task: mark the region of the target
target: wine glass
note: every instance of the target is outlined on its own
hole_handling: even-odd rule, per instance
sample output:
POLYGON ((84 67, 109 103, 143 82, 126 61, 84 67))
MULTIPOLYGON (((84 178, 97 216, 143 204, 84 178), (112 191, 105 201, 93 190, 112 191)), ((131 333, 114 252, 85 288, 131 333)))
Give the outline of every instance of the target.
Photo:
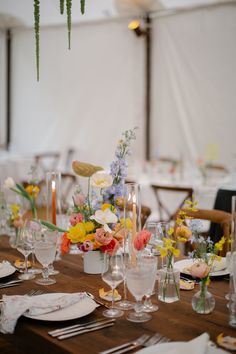
POLYGON ((113 318, 122 316, 124 312, 121 310, 114 308, 114 291, 117 286, 124 280, 124 271, 123 256, 120 254, 110 255, 106 252, 104 256, 104 261, 102 271, 102 278, 105 283, 106 283, 111 287, 112 291, 112 303, 111 308, 102 312, 105 317, 111 317, 113 318))
POLYGON ((48 230, 44 230, 41 234, 41 238, 35 242, 35 255, 37 259, 42 265, 43 266, 42 275, 43 277, 38 279, 35 281, 37 284, 44 285, 50 285, 56 283, 56 280, 52 278, 49 278, 49 270, 48 268, 50 263, 52 263, 55 258, 56 251, 57 247, 57 231, 48 230))
POLYGON ((29 280, 35 278, 34 274, 28 272, 28 256, 32 253, 34 248, 34 244, 32 234, 27 227, 24 226, 23 228, 19 230, 19 234, 17 240, 16 247, 18 251, 24 255, 25 259, 25 268, 24 273, 20 274, 17 278, 24 280, 29 280))
POLYGON ((135 297, 136 301, 134 308, 136 312, 131 312, 127 315, 127 319, 132 322, 145 322, 151 319, 153 317, 149 313, 143 312, 142 299, 144 295, 149 293, 151 288, 152 288, 155 281, 156 275, 156 266, 146 264, 141 259, 137 262, 131 263, 126 273, 127 286, 132 295, 135 297))
MULTIPOLYGON (((150 287, 145 294, 145 298, 143 310, 145 312, 154 312, 158 310, 159 309, 157 305, 153 304, 151 300, 151 297, 154 293, 154 289, 156 280, 156 276, 151 279, 153 279, 153 283, 150 283, 150 287)), ((149 266, 153 269, 153 271, 157 270, 157 259, 153 254, 144 251, 142 255, 141 256, 141 260, 142 264, 149 266)))

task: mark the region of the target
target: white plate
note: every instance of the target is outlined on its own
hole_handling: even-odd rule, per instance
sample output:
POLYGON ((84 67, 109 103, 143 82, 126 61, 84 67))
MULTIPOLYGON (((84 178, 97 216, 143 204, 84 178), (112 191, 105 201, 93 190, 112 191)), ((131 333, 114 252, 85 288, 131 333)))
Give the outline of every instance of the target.
MULTIPOLYGON (((177 349, 182 346, 184 342, 169 342, 171 343, 156 344, 156 345, 145 348, 137 352, 137 353, 142 354, 164 354, 168 351, 172 349, 177 349)), ((227 352, 221 349, 209 346, 207 349, 207 352, 204 354, 227 354, 227 352)))
POLYGON ((4 263, 0 263, 0 278, 2 278, 8 276, 12 274, 16 271, 16 268, 11 265, 12 264, 4 263))
MULTIPOLYGON (((185 260, 181 260, 174 263, 174 268, 178 269, 181 273, 185 274, 190 275, 188 272, 184 271, 184 268, 190 267, 194 262, 194 260, 192 259, 183 259, 185 260)), ((229 275, 229 272, 227 268, 216 272, 212 272, 211 271, 210 276, 215 277, 229 275)))
MULTIPOLYGON (((36 316, 31 316, 26 314, 24 315, 25 317, 37 320, 50 321, 64 321, 79 318, 87 315, 93 312, 98 305, 91 299, 89 297, 85 297, 84 299, 70 306, 68 306, 62 309, 48 313, 36 316)), ((52 293, 48 294, 40 295, 46 298, 50 297, 51 299, 59 297, 57 296, 59 295, 63 295, 63 293, 52 293)))

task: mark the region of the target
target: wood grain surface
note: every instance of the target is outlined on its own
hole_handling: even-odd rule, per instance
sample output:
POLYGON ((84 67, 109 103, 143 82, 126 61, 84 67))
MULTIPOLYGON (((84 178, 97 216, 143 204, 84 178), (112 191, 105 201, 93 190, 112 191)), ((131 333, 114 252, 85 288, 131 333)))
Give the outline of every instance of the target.
MULTIPOLYGON (((59 322, 52 322, 38 321, 21 317, 18 321, 16 328, 15 333, 11 335, 0 335, 0 345, 1 353, 9 353, 9 351, 4 351, 4 344, 1 345, 1 338, 3 343, 9 342, 8 343, 23 353, 96 353, 114 346, 119 345, 136 338, 145 333, 153 335, 156 331, 168 337, 173 341, 183 341, 190 340, 204 332, 208 332, 212 341, 215 341, 218 334, 222 333, 236 337, 236 330, 228 326, 229 316, 226 304, 225 295, 229 289, 229 283, 228 279, 214 278, 209 286, 209 291, 214 295, 216 302, 216 306, 212 314, 206 315, 201 315, 197 314, 192 310, 191 301, 194 293, 199 289, 198 284, 193 291, 181 291, 181 297, 180 301, 170 304, 163 303, 158 301, 156 295, 152 297, 153 302, 158 304, 159 310, 152 314, 153 317, 151 321, 141 324, 132 323, 126 320, 125 316, 117 319, 114 326, 94 332, 81 335, 60 341, 49 336, 48 331, 102 317, 104 307, 100 306, 91 314, 85 317, 75 320, 59 322)), ((60 274, 56 276, 56 284, 48 286, 39 286, 32 280, 23 282, 19 286, 5 289, 0 289, 0 297, 4 294, 11 295, 15 294, 22 295, 28 292, 32 289, 41 289, 48 293, 53 292, 73 292, 88 291, 98 298, 98 289, 102 287, 108 288, 102 280, 100 275, 88 275, 83 272, 83 260, 81 255, 65 255, 63 259, 54 263, 54 267, 60 271, 60 274)), ((7 236, 0 236, 0 261, 7 260, 13 263, 15 259, 20 257, 20 252, 9 247, 7 236)), ((4 278, 4 280, 11 280, 18 277, 18 271, 9 277, 4 278)), ((122 295, 122 286, 120 286, 119 291, 122 295)))

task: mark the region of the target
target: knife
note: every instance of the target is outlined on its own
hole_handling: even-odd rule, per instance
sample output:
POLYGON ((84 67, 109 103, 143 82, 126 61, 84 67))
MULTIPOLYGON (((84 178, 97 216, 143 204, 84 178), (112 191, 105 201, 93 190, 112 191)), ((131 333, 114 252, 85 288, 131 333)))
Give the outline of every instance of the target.
POLYGON ((67 334, 84 330, 88 329, 93 328, 99 327, 106 324, 113 324, 115 320, 113 319, 105 319, 101 322, 100 320, 99 322, 87 325, 82 325, 79 327, 78 327, 71 329, 65 330, 52 335, 54 337, 58 337, 62 335, 66 335, 67 334))
POLYGON ((21 284, 18 283, 14 283, 10 284, 0 285, 0 289, 11 287, 17 286, 21 284))
MULTIPOLYGON (((99 318, 101 319, 98 319, 81 324, 77 324, 75 325, 69 326, 62 328, 50 331, 47 333, 53 337, 55 337, 61 334, 63 334, 64 331, 67 331, 75 329, 79 330, 81 327, 85 327, 89 325, 97 323, 95 324, 100 325, 107 319, 103 318, 99 318)), ((113 319, 111 320, 115 322, 115 319, 113 319)))
POLYGON ((94 331, 109 327, 113 326, 114 324, 114 322, 110 323, 104 325, 98 326, 94 328, 87 329, 79 331, 64 335, 58 337, 59 340, 67 339, 68 338, 78 335, 94 331))

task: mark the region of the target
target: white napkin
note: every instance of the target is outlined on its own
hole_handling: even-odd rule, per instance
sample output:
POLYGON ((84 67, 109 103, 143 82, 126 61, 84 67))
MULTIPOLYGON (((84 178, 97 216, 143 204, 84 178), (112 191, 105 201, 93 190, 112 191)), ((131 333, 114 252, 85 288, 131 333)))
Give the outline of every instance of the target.
POLYGON ((20 316, 26 313, 30 315, 35 316, 59 310, 66 307, 74 304, 88 296, 84 293, 80 293, 66 294, 59 293, 58 297, 48 298, 48 300, 44 293, 43 295, 32 296, 22 295, 24 296, 17 295, 11 296, 3 295, 2 300, 1 306, 0 327, 0 333, 13 333, 18 319, 20 316))
POLYGON ((203 333, 198 337, 188 342, 184 343, 183 343, 176 348, 171 349, 166 351, 165 354, 206 354, 207 352, 207 347, 209 339, 209 335, 207 333, 203 333))

